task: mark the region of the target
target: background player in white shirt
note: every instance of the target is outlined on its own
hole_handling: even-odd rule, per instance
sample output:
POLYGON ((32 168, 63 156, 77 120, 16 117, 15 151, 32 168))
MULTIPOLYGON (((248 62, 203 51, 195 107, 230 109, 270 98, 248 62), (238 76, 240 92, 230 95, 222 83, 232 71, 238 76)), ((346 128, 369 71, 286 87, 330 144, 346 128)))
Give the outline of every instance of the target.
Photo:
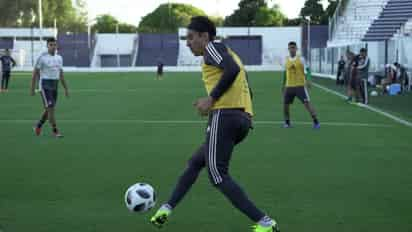
POLYGON ((56 54, 57 46, 57 41, 53 38, 47 39, 47 44, 48 52, 43 54, 39 57, 37 61, 33 72, 33 76, 31 86, 31 95, 34 96, 35 92, 35 87, 37 80, 39 80, 40 90, 41 95, 44 106, 44 111, 40 119, 34 128, 35 135, 41 135, 41 129, 44 123, 49 120, 51 126, 53 131, 53 135, 58 138, 63 137, 58 131, 55 116, 55 108, 57 100, 58 92, 58 85, 59 79, 64 87, 66 97, 70 96, 69 95, 68 88, 64 78, 63 71, 63 60, 61 56, 56 54))

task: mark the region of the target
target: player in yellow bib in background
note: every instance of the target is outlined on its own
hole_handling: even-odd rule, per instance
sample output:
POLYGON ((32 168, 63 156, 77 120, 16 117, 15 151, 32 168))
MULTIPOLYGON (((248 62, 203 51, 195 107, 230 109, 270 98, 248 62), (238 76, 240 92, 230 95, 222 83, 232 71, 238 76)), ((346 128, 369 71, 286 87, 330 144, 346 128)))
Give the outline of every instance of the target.
POLYGON ((301 56, 297 55, 297 46, 296 42, 290 42, 288 45, 289 55, 285 61, 285 65, 284 80, 283 84, 282 91, 284 95, 284 115, 285 119, 284 128, 291 128, 290 115, 290 104, 293 104, 294 98, 297 97, 304 105, 307 110, 310 114, 313 120, 313 129, 320 129, 320 124, 317 118, 316 112, 313 107, 310 103, 310 98, 307 89, 310 83, 305 72, 306 68, 305 61, 301 56))

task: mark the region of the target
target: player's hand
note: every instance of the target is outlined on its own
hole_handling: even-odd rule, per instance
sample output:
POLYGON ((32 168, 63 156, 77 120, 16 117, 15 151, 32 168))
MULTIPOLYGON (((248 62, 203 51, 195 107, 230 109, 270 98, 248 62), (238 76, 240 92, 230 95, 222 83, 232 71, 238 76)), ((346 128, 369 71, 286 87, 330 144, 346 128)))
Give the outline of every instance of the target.
POLYGON ((193 105, 198 110, 199 114, 203 116, 207 116, 210 111, 211 107, 212 107, 214 102, 213 98, 209 96, 210 97, 201 98, 195 101, 193 105))
POLYGON ((69 96, 69 92, 68 89, 65 89, 65 95, 68 99, 70 95, 69 96))

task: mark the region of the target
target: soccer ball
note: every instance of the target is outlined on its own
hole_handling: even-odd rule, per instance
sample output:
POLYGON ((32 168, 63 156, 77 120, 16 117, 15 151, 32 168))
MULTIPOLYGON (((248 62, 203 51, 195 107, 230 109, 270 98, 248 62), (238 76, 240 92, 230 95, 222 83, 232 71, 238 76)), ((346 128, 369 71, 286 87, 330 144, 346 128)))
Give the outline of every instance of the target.
POLYGON ((378 96, 378 92, 374 90, 372 91, 371 91, 370 95, 373 96, 378 96))
POLYGON ((127 208, 132 212, 145 212, 149 210, 155 206, 156 202, 156 195, 154 190, 152 186, 146 183, 136 183, 128 188, 125 194, 125 203, 127 208))

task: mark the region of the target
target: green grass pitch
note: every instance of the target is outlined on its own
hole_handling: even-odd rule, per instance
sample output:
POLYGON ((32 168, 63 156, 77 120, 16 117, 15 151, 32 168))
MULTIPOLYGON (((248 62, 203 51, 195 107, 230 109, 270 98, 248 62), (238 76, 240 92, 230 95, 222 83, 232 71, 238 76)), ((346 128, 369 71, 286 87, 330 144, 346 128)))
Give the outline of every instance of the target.
MULTIPOLYGON (((57 112, 58 125, 65 137, 61 140, 50 137, 50 127, 45 125, 43 137, 34 137, 31 126, 39 119, 42 108, 40 96, 29 97, 30 74, 13 75, 10 92, 0 94, 0 231, 5 232, 93 232, 134 231, 143 232, 158 231, 147 222, 154 211, 143 214, 132 214, 127 211, 123 199, 126 188, 136 182, 148 182, 154 186, 159 196, 158 204, 166 200, 191 154, 204 139, 205 119, 198 116, 192 106, 193 100, 206 95, 199 73, 166 73, 164 81, 154 81, 154 73, 66 73, 72 96, 67 100, 60 90, 57 112)), ((279 73, 251 72, 248 77, 254 91, 255 127, 246 140, 234 150, 230 171, 256 204, 279 222, 282 231, 304 232, 412 232, 412 132, 410 128, 363 108, 347 104, 342 99, 316 88, 310 90, 311 98, 322 124, 321 131, 311 130, 311 119, 297 100, 292 108, 293 129, 281 129, 282 111, 279 73)), ((204 170, 198 181, 182 203, 175 209, 170 222, 162 231, 167 232, 193 231, 198 232, 231 232, 250 231, 251 222, 231 205, 210 183, 204 170)))

